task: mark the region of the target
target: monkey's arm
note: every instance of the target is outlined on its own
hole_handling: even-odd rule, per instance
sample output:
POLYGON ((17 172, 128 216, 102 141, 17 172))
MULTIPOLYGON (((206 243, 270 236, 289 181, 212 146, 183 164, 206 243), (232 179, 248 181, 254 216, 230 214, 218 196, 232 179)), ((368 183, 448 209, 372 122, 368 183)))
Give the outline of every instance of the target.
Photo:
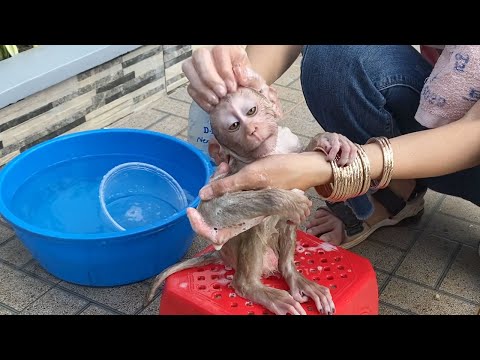
POLYGON ((275 215, 286 218, 296 224, 301 223, 308 214, 311 202, 300 190, 295 191, 279 189, 262 189, 264 190, 244 191, 232 193, 228 193, 221 197, 206 202, 202 202, 198 209, 207 222, 219 228, 229 227, 243 221, 263 216, 263 217, 275 215))
POLYGON ((265 189, 256 191, 245 191, 233 193, 228 193, 222 196, 200 204, 198 209, 188 208, 187 213, 193 229, 199 235, 215 244, 220 246, 233 237, 249 229, 258 224, 267 216, 277 215, 296 224, 303 222, 310 213, 311 201, 299 190, 265 189))

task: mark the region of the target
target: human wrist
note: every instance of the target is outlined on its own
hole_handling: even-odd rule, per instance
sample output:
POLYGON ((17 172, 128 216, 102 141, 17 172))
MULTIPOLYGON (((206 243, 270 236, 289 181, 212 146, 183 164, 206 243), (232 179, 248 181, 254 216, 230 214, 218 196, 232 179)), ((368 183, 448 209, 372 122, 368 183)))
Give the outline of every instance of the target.
MULTIPOLYGON (((369 139, 365 145, 355 144, 357 151, 357 155, 352 163, 347 166, 338 166, 337 162, 339 157, 337 153, 337 158, 329 163, 331 167, 331 175, 329 180, 322 179, 321 174, 317 172, 315 178, 323 182, 314 186, 317 192, 323 200, 333 202, 341 202, 353 197, 357 197, 366 193, 371 189, 382 189, 388 186, 392 178, 392 174, 394 163, 392 147, 389 140, 385 137, 374 137, 369 139), (371 173, 371 163, 372 159, 374 164, 374 174, 371 173), (365 150, 369 150, 369 155, 365 150)), ((314 151, 326 153, 321 147, 317 146, 314 151)), ((313 171, 317 170, 316 166, 313 171)), ((318 156, 315 160, 319 160, 318 156)))
POLYGON ((305 167, 304 175, 309 188, 329 183, 333 181, 333 174, 331 166, 326 159, 326 154, 320 151, 309 151, 299 154, 302 158, 302 162, 305 167))

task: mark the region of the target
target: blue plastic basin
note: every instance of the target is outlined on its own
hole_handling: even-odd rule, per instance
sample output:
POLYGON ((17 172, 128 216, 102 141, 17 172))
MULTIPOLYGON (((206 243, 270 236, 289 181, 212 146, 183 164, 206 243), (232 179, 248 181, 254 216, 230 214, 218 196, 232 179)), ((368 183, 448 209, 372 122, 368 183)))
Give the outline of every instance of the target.
POLYGON ((112 286, 128 284, 150 278, 182 258, 192 243, 194 235, 184 208, 170 216, 144 226, 121 231, 101 225, 100 205, 98 199, 98 188, 102 178, 113 167, 126 162, 144 162, 162 169, 171 175, 186 192, 189 207, 197 207, 199 202, 198 192, 208 181, 213 169, 209 161, 203 153, 186 142, 171 136, 146 130, 124 129, 103 129, 75 133, 55 138, 37 145, 16 157, 0 172, 0 213, 13 228, 18 237, 46 271, 65 281, 88 286, 112 286))

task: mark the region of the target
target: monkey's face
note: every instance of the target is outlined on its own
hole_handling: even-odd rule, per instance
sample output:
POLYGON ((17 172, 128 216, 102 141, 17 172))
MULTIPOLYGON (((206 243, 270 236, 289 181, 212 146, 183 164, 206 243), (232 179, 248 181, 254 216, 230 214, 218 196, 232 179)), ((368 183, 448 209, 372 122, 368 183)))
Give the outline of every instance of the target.
POLYGON ((218 142, 225 147, 244 157, 251 157, 255 158, 264 156, 272 151, 276 145, 278 130, 277 119, 279 114, 275 110, 273 103, 263 95, 251 89, 245 88, 240 88, 236 93, 227 95, 216 107, 211 113, 211 122, 212 130, 218 142))

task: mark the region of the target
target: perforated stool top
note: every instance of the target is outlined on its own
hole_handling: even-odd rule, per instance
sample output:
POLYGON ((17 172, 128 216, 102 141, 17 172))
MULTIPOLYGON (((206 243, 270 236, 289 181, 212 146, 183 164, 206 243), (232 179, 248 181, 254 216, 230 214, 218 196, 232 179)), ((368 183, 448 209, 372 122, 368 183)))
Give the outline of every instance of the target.
MULTIPOLYGON (((308 278, 324 286, 329 286, 336 308, 336 314, 378 314, 378 287, 375 273, 370 262, 365 258, 339 247, 334 246, 302 231, 297 231, 297 245, 295 255, 295 264, 298 271, 308 278)), ((253 303, 237 295, 230 284, 233 278, 234 270, 221 264, 213 264, 184 270, 170 276, 166 281, 160 305, 160 314, 199 314, 252 315, 273 314, 262 306, 253 303)), ((265 285, 275 288, 288 290, 288 286, 282 278, 272 276, 261 280, 265 285)), ((313 301, 310 299, 302 305, 309 315, 319 315, 313 301)), ((209 247, 197 255, 213 251, 213 247, 209 247)))

